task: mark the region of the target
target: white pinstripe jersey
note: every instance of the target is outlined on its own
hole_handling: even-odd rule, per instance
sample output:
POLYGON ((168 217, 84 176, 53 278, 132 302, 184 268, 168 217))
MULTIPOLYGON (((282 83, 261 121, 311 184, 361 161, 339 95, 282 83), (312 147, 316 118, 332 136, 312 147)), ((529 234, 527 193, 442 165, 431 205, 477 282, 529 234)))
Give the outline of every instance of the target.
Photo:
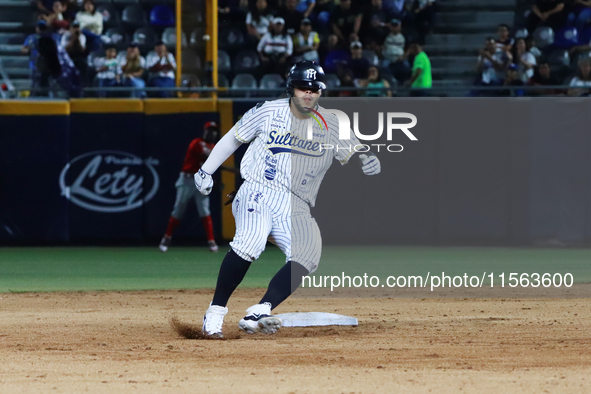
POLYGON ((250 144, 241 164, 241 176, 247 181, 263 185, 271 189, 284 192, 291 192, 313 207, 324 175, 331 165, 334 158, 345 164, 355 152, 354 147, 360 144, 352 132, 350 140, 338 140, 339 124, 335 115, 325 112, 321 106, 316 110, 325 118, 326 126, 320 118, 320 125, 313 119, 313 140, 306 140, 307 124, 308 120, 301 120, 292 115, 289 104, 289 99, 279 99, 259 104, 251 109, 237 122, 232 131, 239 141, 250 144), (332 145, 335 149, 320 149, 321 145, 332 145))

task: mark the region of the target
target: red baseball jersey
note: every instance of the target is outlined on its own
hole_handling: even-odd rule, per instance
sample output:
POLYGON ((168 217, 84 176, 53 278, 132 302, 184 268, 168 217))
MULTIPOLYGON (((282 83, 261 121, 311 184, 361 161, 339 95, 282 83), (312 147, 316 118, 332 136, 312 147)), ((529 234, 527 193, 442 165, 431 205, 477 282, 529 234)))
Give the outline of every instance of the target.
POLYGON ((215 144, 206 143, 203 139, 199 138, 195 138, 190 144, 187 151, 182 168, 182 172, 194 174, 198 171, 206 160, 209 155, 215 144))

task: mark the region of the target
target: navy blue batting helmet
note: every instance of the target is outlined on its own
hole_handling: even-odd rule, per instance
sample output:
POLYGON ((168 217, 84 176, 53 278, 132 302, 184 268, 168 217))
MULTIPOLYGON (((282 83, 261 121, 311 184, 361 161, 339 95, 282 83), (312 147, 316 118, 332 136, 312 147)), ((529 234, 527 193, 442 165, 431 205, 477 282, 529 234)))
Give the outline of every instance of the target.
POLYGON ((307 88, 320 89, 326 89, 325 78, 325 74, 323 69, 318 63, 311 61, 307 61, 303 60, 296 63, 291 69, 288 75, 287 82, 286 81, 287 93, 291 98, 294 94, 294 88, 298 88, 303 89, 307 88))

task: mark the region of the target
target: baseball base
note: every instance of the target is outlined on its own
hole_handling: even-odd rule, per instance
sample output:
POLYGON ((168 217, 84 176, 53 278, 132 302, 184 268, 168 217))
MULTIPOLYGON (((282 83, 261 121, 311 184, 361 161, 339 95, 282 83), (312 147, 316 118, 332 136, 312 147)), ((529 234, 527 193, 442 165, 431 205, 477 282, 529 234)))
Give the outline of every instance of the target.
POLYGON ((303 313, 289 313, 274 315, 282 320, 282 327, 300 327, 319 326, 342 325, 358 326, 358 322, 357 318, 337 314, 320 312, 307 312, 303 313))

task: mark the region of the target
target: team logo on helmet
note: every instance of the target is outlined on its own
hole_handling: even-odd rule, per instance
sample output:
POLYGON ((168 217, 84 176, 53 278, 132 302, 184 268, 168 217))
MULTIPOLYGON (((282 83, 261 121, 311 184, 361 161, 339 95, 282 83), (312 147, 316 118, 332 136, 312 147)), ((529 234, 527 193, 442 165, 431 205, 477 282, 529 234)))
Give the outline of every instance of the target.
POLYGON ((316 78, 317 71, 313 69, 308 69, 306 72, 306 77, 315 80, 316 78))

